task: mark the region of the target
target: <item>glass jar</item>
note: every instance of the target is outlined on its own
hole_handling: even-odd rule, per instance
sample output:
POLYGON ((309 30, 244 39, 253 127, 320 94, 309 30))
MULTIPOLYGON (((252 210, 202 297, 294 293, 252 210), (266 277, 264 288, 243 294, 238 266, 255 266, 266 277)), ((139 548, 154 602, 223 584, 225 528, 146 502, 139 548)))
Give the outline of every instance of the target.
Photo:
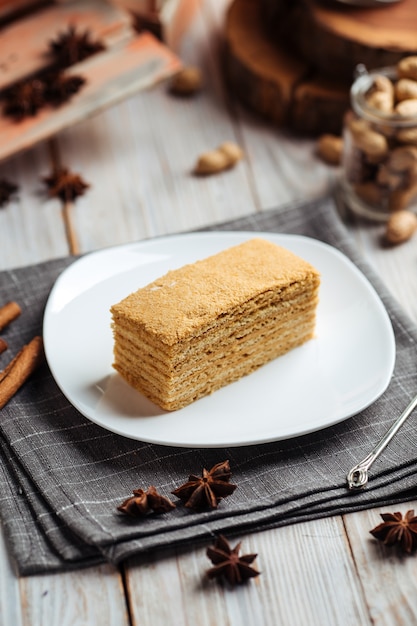
POLYGON ((394 211, 405 209, 417 211, 417 90, 414 98, 408 97, 407 88, 417 88, 417 81, 400 82, 395 66, 367 72, 363 66, 358 66, 356 73, 356 78, 351 89, 351 110, 346 114, 344 122, 341 185, 345 201, 352 211, 364 217, 375 220, 386 221, 394 211))

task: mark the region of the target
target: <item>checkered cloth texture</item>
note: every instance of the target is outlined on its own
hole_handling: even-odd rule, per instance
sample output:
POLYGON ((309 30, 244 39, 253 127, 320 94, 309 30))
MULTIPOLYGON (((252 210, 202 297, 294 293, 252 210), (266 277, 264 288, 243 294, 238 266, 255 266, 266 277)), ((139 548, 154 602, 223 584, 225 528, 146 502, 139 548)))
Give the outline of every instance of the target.
MULTIPOLYGON (((308 435, 266 444, 222 449, 194 449, 160 446, 124 438, 99 427, 80 414, 60 392, 46 364, 32 376, 0 413, 0 513, 8 547, 21 575, 82 567, 106 561, 118 563, 130 556, 149 551, 211 540, 220 531, 228 536, 413 499, 417 493, 417 411, 409 419, 373 466, 371 479, 366 489, 352 494, 346 487, 346 472, 372 449, 417 391, 417 330, 358 252, 339 216, 332 199, 327 198, 246 217, 208 229, 280 232, 302 234, 331 244, 348 256, 367 277, 379 294, 390 316, 396 339, 396 366, 389 387, 379 399, 360 413, 336 425, 308 435), (153 485, 166 496, 192 473, 196 474, 228 458, 233 472, 232 481, 239 486, 216 510, 196 513, 180 505, 170 513, 138 519, 129 518, 117 511, 117 507, 136 488, 153 485)), ((75 258, 64 258, 29 267, 6 271, 0 274, 0 303, 15 299, 24 311, 2 334, 10 349, 0 357, 0 369, 34 335, 42 333, 43 312, 50 290, 58 276, 75 258)))

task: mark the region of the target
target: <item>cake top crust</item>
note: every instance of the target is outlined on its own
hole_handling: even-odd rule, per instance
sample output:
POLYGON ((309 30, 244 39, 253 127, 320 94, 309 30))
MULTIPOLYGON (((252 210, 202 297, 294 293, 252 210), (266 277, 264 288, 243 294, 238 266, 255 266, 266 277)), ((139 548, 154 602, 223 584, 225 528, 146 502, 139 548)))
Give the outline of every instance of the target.
POLYGON ((280 289, 301 281, 319 281, 319 273, 312 265, 286 249, 262 238, 253 238, 241 244, 229 248, 214 255, 171 271, 130 295, 110 308, 114 319, 124 319, 151 334, 157 336, 165 344, 172 345, 192 335, 196 330, 230 310, 267 291, 280 289))

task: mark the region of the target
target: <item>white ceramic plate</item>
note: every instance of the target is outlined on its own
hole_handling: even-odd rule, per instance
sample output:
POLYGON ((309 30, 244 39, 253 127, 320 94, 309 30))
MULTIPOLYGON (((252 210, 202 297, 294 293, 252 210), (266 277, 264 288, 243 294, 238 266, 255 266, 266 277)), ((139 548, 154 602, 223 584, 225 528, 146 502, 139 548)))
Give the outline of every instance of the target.
POLYGON ((318 241, 301 236, 244 232, 213 232, 172 236, 102 250, 79 259, 61 274, 51 292, 44 315, 44 337, 46 356, 54 378, 66 397, 84 416, 108 430, 133 439, 167 445, 193 447, 220 447, 246 445, 294 437, 324 428, 350 417, 375 401, 388 386, 395 362, 395 342, 389 317, 377 294, 362 273, 339 251, 318 241), (111 367, 113 345, 109 307, 129 294, 172 269, 210 255, 255 236, 261 236, 289 249, 313 264, 321 273, 320 302, 318 308, 317 337, 244 378, 176 412, 164 412, 128 385, 111 367))

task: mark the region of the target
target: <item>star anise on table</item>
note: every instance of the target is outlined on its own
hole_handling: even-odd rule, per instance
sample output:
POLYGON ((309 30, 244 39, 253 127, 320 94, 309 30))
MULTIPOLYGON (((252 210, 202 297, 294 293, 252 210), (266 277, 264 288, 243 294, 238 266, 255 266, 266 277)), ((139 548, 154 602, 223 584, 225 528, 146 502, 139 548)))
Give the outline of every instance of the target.
POLYGON ((198 511, 206 509, 213 509, 217 508, 219 501, 233 493, 237 486, 229 482, 231 477, 231 473, 229 461, 225 461, 214 465, 209 471, 203 468, 202 476, 190 475, 187 482, 171 492, 178 497, 184 503, 186 507, 198 511))
POLYGON ((17 192, 18 186, 11 182, 5 179, 0 179, 0 208, 8 204, 13 195, 17 192))
POLYGON ((47 76, 45 83, 45 99, 48 104, 57 107, 65 103, 73 97, 83 86, 86 82, 85 77, 78 75, 67 75, 61 71, 47 76))
POLYGON ((105 46, 101 41, 92 39, 89 29, 82 32, 78 31, 74 25, 69 25, 65 31, 59 33, 56 37, 49 42, 49 55, 54 61, 57 66, 61 68, 65 68, 75 64, 99 52, 105 50, 105 46))
POLYGON ((42 80, 38 78, 33 78, 28 80, 20 82, 8 90, 4 97, 4 104, 3 111, 6 116, 11 117, 16 121, 20 121, 26 117, 35 116, 39 109, 45 105, 45 86, 42 80))
POLYGON ((207 547, 207 555, 214 566, 207 571, 207 576, 211 579, 215 578, 224 579, 233 587, 237 584, 241 584, 249 579, 260 575, 260 572, 251 566, 258 554, 250 554, 239 556, 241 545, 240 541, 233 549, 224 536, 220 535, 216 540, 213 547, 207 547))
POLYGON ((414 510, 409 510, 403 517, 401 512, 387 513, 381 514, 383 522, 370 531, 373 536, 384 543, 384 545, 391 546, 398 543, 404 552, 410 553, 417 549, 417 516, 414 515, 414 510))
POLYGON ((43 178, 43 180, 47 186, 49 197, 57 197, 66 202, 73 202, 78 197, 83 195, 90 186, 80 175, 72 172, 66 168, 62 168, 57 170, 50 175, 43 178))
POLYGON ((152 511, 158 514, 164 513, 176 508, 174 503, 169 499, 159 493, 154 486, 150 486, 147 491, 140 489, 133 490, 133 496, 129 497, 120 505, 116 508, 121 512, 133 517, 140 517, 146 515, 152 511))

